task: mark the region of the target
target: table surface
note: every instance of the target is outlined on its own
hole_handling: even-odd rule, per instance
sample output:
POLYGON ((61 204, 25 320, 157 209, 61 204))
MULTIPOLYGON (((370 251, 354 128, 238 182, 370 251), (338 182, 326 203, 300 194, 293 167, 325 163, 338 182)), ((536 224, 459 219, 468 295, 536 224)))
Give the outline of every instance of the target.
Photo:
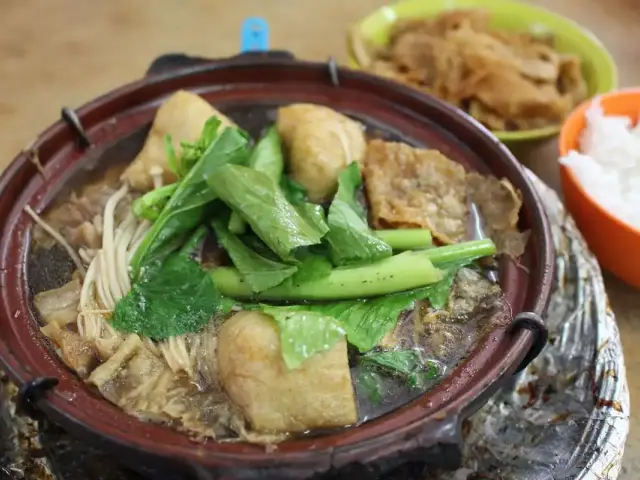
MULTIPOLYGON (((346 59, 344 34, 348 26, 370 11, 389 2, 378 0, 234 0, 228 3, 217 0, 95 0, 90 2, 74 0, 4 0, 0 9, 0 168, 4 168, 19 151, 30 143, 35 134, 57 119, 61 106, 77 107, 96 96, 141 76, 150 60, 162 53, 179 52, 216 57, 236 54, 239 47, 239 26, 246 16, 263 16, 270 23, 272 48, 287 49, 304 59, 326 60, 330 54, 343 63, 346 59)), ((632 34, 640 23, 640 10, 634 0, 564 0, 560 2, 540 0, 535 3, 552 8, 591 29, 611 50, 619 66, 621 85, 640 85, 640 53, 632 34)), ((640 368, 640 329, 633 322, 640 322, 640 293, 605 274, 608 293, 620 327, 626 358, 633 412, 621 480, 636 478, 640 463, 640 368)), ((516 152, 522 161, 554 188, 558 188, 556 145, 553 140, 516 152)))

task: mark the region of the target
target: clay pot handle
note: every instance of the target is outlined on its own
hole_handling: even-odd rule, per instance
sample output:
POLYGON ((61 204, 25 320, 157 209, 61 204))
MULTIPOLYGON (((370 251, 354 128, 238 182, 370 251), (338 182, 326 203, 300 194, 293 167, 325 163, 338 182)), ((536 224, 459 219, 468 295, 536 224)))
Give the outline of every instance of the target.
POLYGON ((295 60, 294 55, 290 52, 282 50, 270 50, 268 51, 254 51, 242 53, 234 56, 223 58, 210 58, 186 55, 181 53, 170 53, 162 55, 153 60, 147 70, 145 76, 163 74, 173 70, 185 69, 222 62, 244 62, 255 58, 260 59, 270 59, 295 60))
POLYGON ((153 61, 147 70, 146 75, 154 75, 176 69, 181 69, 222 62, 245 62, 254 58, 265 59, 296 60, 291 52, 283 50, 269 50, 269 27, 265 19, 258 17, 249 17, 242 23, 240 34, 240 54, 224 58, 210 58, 191 56, 179 53, 164 54, 153 61))

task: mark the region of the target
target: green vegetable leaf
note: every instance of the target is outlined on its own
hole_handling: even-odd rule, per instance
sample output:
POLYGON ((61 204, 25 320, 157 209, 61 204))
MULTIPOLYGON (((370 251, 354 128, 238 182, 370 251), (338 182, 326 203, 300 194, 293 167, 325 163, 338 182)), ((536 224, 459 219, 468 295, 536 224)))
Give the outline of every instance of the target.
POLYGON ((368 351, 376 347, 385 335, 396 326, 399 317, 402 312, 411 308, 416 300, 422 298, 422 292, 413 291, 389 295, 382 297, 353 301, 347 301, 324 305, 313 305, 313 309, 322 311, 326 314, 331 315, 342 323, 347 333, 348 341, 361 351, 368 351))
POLYGON ((435 378, 439 370, 440 364, 434 360, 424 361, 418 351, 413 349, 406 350, 392 350, 368 353, 360 357, 361 363, 375 365, 389 371, 405 375, 424 370, 428 370, 431 375, 435 378))
POLYGON ((324 211, 321 205, 314 204, 307 201, 306 190, 303 186, 296 182, 285 174, 281 179, 280 186, 287 199, 307 222, 314 225, 317 230, 324 236, 329 230, 326 220, 324 211))
POLYGON ((178 173, 179 177, 184 177, 198 161, 216 138, 218 134, 221 122, 217 117, 213 116, 205 122, 201 135, 196 142, 181 142, 182 152, 182 156, 179 162, 177 162, 178 168, 178 173))
POLYGON ((243 243, 263 257, 275 261, 279 261, 279 257, 258 237, 251 233, 241 236, 243 243))
POLYGON ((442 376, 444 369, 438 369, 437 371, 435 366, 430 366, 433 364, 428 364, 426 370, 422 371, 414 372, 407 376, 407 380, 410 387, 415 388, 424 388, 442 376))
POLYGON ((289 202, 295 205, 301 203, 305 202, 307 198, 307 193, 305 188, 300 184, 286 175, 283 175, 281 179, 280 186, 285 195, 289 202))
POLYGON ((173 141, 171 135, 167 134, 163 137, 164 146, 168 160, 168 164, 170 168, 176 175, 176 176, 180 177, 180 170, 178 161, 176 153, 173 145, 173 141))
MULTIPOLYGON (((270 178, 277 184, 280 182, 284 168, 284 160, 280 136, 275 126, 270 127, 257 143, 252 152, 248 162, 248 166, 258 171, 262 172, 270 178)), ((244 221, 237 212, 233 212, 229 222, 229 229, 232 233, 239 234, 245 233, 246 229, 246 225, 244 221)))
POLYGON ((359 386, 361 386, 365 394, 370 401, 375 404, 381 404, 383 395, 382 379, 379 373, 372 369, 363 369, 359 370, 356 378, 359 386))
POLYGON ((253 291, 257 293, 278 285, 298 271, 298 267, 286 264, 266 258, 262 256, 247 245, 238 237, 230 232, 226 226, 224 221, 220 219, 215 219, 212 224, 216 234, 217 238, 229 255, 233 263, 243 276, 253 291))
POLYGON ((321 252, 315 253, 311 250, 305 250, 303 249, 297 253, 296 258, 298 262, 298 272, 286 281, 289 282, 293 285, 317 280, 329 276, 333 267, 327 258, 321 252))
MULTIPOLYGON (((229 163, 241 163, 245 162, 249 153, 247 147, 248 141, 245 133, 236 128, 225 128, 221 134, 213 139, 199 160, 180 182, 150 230, 136 251, 130 263, 133 281, 137 280, 143 267, 148 266, 165 257, 179 246, 194 229, 203 222, 206 206, 216 198, 214 193, 208 186, 205 180, 214 171, 222 165, 229 163)), ((211 130, 203 133, 211 137, 211 130)))
POLYGON ((362 177, 358 162, 352 162, 340 175, 338 181, 338 189, 335 195, 335 198, 349 205, 349 206, 362 220, 366 220, 366 211, 363 205, 356 200, 356 195, 362 186, 362 177))
POLYGON ((384 296, 352 301, 345 301, 322 304, 311 304, 299 307, 293 306, 286 308, 302 308, 326 314, 339 320, 347 333, 348 341, 362 352, 369 351, 378 345, 384 336, 396 326, 399 317, 402 312, 411 309, 418 300, 428 299, 435 308, 443 308, 447 303, 453 280, 462 262, 455 264, 448 264, 448 277, 431 285, 404 292, 384 296))
POLYGON ((241 235, 246 233, 247 226, 243 219, 239 215, 232 211, 228 224, 228 228, 230 232, 237 235, 241 235))
POLYGON ((322 206, 306 202, 302 202, 293 206, 308 224, 312 225, 321 236, 326 235, 329 231, 329 227, 326 222, 324 211, 322 206))
POLYGON ((274 124, 265 133, 259 140, 253 150, 248 163, 249 167, 264 173, 277 184, 281 181, 284 168, 284 159, 282 151, 281 138, 274 124))
POLYGON ((390 246, 376 236, 369 227, 366 220, 364 208, 356 201, 355 196, 362 184, 362 180, 358 164, 354 162, 341 173, 338 182, 338 189, 330 207, 327 221, 329 229, 326 239, 330 245, 332 261, 337 265, 345 265, 361 263, 370 263, 391 256, 393 251, 390 246))
POLYGON ((300 247, 317 244, 321 242, 322 235, 314 226, 309 224, 287 200, 278 185, 264 173, 244 166, 228 164, 217 169, 215 173, 207 178, 211 191, 226 203, 229 207, 240 215, 250 226, 255 234, 275 253, 283 260, 290 260, 292 251, 300 247))
POLYGON ((432 307, 436 309, 442 309, 447 306, 449 298, 457 271, 458 270, 447 270, 447 271, 443 279, 436 283, 425 288, 425 298, 428 299, 432 307))
POLYGON ((425 385, 428 381, 432 381, 441 376, 444 372, 443 365, 434 360, 424 360, 417 350, 388 350, 390 351, 372 352, 368 353, 360 357, 360 360, 363 365, 373 366, 391 374, 400 376, 407 379, 412 387, 420 387, 425 385))
POLYGON ((280 330, 280 340, 283 359, 289 369, 294 369, 300 366, 305 360, 318 353, 329 350, 344 336, 345 331, 337 320, 329 316, 316 312, 300 310, 293 311, 285 307, 278 307, 263 305, 261 307, 264 312, 274 318, 280 330))
POLYGON ((462 260, 464 261, 452 262, 439 267, 445 271, 444 277, 439 281, 424 288, 424 298, 428 299, 432 307, 436 309, 442 309, 447 306, 453 285, 459 269, 471 263, 471 260, 462 260))
POLYGON ((209 322, 212 317, 219 314, 227 313, 235 303, 218 295, 211 277, 190 256, 192 248, 202 237, 203 229, 199 229, 186 247, 168 257, 164 262, 155 264, 146 270, 144 276, 134 284, 130 292, 116 304, 111 323, 114 328, 124 332, 135 333, 155 339, 161 339, 198 331, 209 322))
POLYGON ((166 204, 170 198, 175 192, 179 185, 178 183, 173 183, 153 190, 138 198, 132 203, 132 210, 137 217, 144 218, 151 221, 155 221, 160 215, 166 204))
POLYGON ((416 300, 424 298, 424 288, 416 290, 368 299, 361 300, 316 304, 286 306, 280 308, 292 311, 310 311, 338 320, 346 332, 348 341, 362 352, 368 351, 377 346, 386 333, 393 329, 397 323, 400 314, 404 311, 411 308, 416 300))

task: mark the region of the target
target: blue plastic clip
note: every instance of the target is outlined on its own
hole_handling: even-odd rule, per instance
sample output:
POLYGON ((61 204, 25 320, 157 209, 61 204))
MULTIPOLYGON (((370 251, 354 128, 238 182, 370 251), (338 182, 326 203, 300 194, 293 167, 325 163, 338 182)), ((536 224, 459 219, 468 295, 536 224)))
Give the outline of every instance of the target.
POLYGON ((243 22, 241 30, 241 53, 252 52, 263 52, 269 50, 269 28, 265 19, 258 17, 250 17, 243 22))

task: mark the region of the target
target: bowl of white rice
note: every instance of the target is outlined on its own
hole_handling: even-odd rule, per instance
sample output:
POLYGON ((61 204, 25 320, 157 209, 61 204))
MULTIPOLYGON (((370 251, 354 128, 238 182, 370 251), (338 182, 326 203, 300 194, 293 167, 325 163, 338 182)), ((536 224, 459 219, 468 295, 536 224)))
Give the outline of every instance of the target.
POLYGON ((596 97, 576 108, 566 120, 560 133, 560 158, 561 180, 566 205, 602 267, 634 286, 640 288, 640 125, 638 121, 640 112, 640 88, 620 90, 596 97))

